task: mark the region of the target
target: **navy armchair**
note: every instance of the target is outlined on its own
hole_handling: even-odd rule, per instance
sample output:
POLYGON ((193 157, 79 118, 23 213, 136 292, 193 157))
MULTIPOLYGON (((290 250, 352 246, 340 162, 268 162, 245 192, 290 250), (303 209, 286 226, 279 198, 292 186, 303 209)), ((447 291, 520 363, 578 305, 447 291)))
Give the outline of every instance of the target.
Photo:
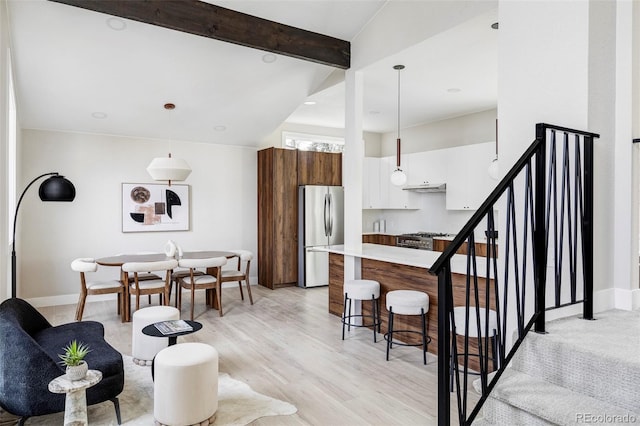
POLYGON ((48 383, 65 372, 64 368, 58 362, 64 346, 74 339, 88 344, 91 350, 85 359, 91 369, 102 371, 103 378, 99 383, 86 391, 87 406, 109 400, 114 403, 118 425, 121 421, 117 396, 121 393, 124 385, 124 368, 121 354, 104 340, 104 329, 101 323, 90 321, 75 322, 54 327, 33 307, 22 299, 12 298, 0 303, 0 406, 8 412, 21 417, 20 425, 29 417, 64 411, 65 395, 48 392, 48 383))

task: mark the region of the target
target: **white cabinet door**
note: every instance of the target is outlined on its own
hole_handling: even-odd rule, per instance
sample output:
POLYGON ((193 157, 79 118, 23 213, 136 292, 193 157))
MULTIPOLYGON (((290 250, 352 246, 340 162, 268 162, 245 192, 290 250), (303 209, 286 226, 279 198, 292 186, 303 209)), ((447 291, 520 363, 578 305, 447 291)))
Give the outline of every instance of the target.
MULTIPOLYGON (((391 173, 397 168, 397 160, 396 156, 382 158, 381 166, 381 191, 387 191, 382 193, 383 204, 388 209, 415 209, 419 208, 417 201, 415 198, 416 194, 402 189, 404 185, 398 186, 393 185, 390 180, 391 173)), ((409 177, 412 172, 412 167, 404 154, 401 158, 401 169, 408 175, 407 183, 409 183, 409 177)))
POLYGON ((447 168, 446 165, 448 158, 446 149, 442 149, 409 154, 407 155, 407 159, 402 162, 406 164, 409 171, 407 184, 414 185, 425 183, 445 183, 447 176, 446 172, 447 168))
POLYGON ((495 155, 495 141, 485 143, 469 145, 447 149, 446 208, 450 210, 476 210, 486 198, 497 183, 488 174, 488 167, 495 155))
POLYGON ((374 157, 365 157, 363 164, 363 209, 378 209, 382 208, 380 186, 380 171, 381 159, 374 157))

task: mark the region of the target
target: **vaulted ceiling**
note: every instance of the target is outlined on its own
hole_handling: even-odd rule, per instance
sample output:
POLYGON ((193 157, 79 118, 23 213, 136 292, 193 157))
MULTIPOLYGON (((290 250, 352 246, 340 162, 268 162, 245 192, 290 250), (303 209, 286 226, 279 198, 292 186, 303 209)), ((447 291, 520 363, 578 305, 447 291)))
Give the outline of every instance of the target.
MULTIPOLYGON (((17 100, 22 128, 30 128, 255 146, 285 121, 331 127, 344 127, 344 85, 339 83, 317 91, 336 68, 329 66, 211 39, 45 0, 9 0, 9 18, 17 100), (168 101, 177 105, 171 112, 162 107, 168 101), (304 105, 307 100, 314 100, 316 105, 304 105)), ((397 77, 392 65, 403 62, 407 67, 403 74, 403 125, 417 124, 495 107, 497 96, 497 33, 488 27, 496 20, 496 13, 479 17, 370 66, 365 70, 365 130, 381 132, 391 131, 396 127, 397 77)), ((258 1, 237 0, 208 2, 255 16, 348 41, 352 40, 387 2, 376 0, 346 1, 258 1)))

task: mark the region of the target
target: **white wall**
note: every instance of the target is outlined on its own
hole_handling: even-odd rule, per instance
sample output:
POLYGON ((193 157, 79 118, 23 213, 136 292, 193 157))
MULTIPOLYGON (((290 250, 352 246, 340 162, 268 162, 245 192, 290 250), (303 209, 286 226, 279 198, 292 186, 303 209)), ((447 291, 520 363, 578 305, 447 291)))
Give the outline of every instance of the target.
MULTIPOLYGON (((496 137, 496 127, 497 109, 488 110, 457 117, 424 124, 417 126, 401 129, 402 153, 410 153, 427 151, 465 145, 494 141, 496 137)), ((396 154, 396 132, 390 132, 382 135, 381 156, 390 156, 396 154)))
MULTIPOLYGON (((75 303, 79 287, 79 277, 70 270, 69 263, 76 257, 101 257, 124 252, 161 251, 169 238, 186 249, 222 249, 244 248, 257 253, 257 156, 255 148, 185 142, 173 143, 166 141, 74 133, 23 130, 19 188, 23 188, 34 176, 51 171, 58 171, 74 183, 78 195, 73 203, 43 203, 37 197, 37 184, 30 189, 21 206, 18 235, 18 295, 24 298, 57 297, 53 302, 75 303), (145 170, 153 157, 166 155, 169 151, 188 162, 193 171, 184 183, 191 186, 191 229, 187 232, 121 233, 121 183, 154 183, 145 170)), ((117 276, 117 270, 106 270, 102 275, 117 276)))
POLYGON ((632 49, 633 33, 633 1, 518 1, 502 0, 499 7, 500 24, 499 45, 499 99, 498 106, 501 162, 513 162, 533 139, 535 123, 544 122, 600 133, 601 138, 595 142, 594 239, 594 286, 596 290, 637 287, 631 272, 637 267, 637 252, 630 240, 637 203, 632 203, 632 158, 631 131, 633 124, 631 95, 633 91, 633 57, 639 54, 632 49))

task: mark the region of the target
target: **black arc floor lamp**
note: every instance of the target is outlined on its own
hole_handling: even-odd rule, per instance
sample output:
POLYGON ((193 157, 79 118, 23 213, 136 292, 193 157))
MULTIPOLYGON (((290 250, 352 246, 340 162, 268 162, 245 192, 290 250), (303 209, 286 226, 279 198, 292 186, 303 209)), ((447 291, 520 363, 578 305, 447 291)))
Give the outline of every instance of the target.
POLYGON ((15 298, 17 293, 16 276, 16 254, 15 250, 16 230, 16 226, 19 209, 24 196, 27 191, 36 181, 45 176, 50 176, 40 185, 39 192, 39 196, 42 201, 63 201, 70 202, 74 200, 76 193, 74 185, 63 176, 56 172, 49 172, 41 175, 32 180, 23 191, 18 201, 15 212, 13 226, 12 253, 12 280, 11 297, 15 298))

